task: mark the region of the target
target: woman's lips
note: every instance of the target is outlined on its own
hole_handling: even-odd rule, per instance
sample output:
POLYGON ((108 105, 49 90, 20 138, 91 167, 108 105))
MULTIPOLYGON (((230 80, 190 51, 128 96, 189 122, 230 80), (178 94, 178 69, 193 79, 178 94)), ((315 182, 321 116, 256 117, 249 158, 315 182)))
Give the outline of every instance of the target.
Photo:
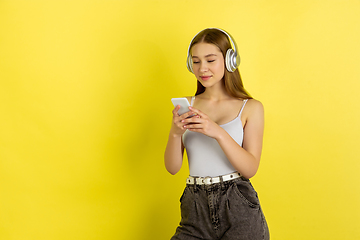
POLYGON ((202 80, 206 81, 207 80, 211 78, 211 76, 200 76, 202 80))

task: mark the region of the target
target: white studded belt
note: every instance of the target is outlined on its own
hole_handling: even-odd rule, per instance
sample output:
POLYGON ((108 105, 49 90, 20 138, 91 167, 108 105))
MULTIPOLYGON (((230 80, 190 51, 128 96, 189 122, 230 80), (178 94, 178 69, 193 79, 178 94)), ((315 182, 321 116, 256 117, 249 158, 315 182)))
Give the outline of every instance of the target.
POLYGON ((197 185, 208 185, 217 183, 221 182, 221 177, 223 182, 235 179, 241 177, 241 174, 237 172, 236 172, 225 175, 216 177, 195 177, 189 176, 186 181, 187 184, 193 184, 196 182, 197 185))

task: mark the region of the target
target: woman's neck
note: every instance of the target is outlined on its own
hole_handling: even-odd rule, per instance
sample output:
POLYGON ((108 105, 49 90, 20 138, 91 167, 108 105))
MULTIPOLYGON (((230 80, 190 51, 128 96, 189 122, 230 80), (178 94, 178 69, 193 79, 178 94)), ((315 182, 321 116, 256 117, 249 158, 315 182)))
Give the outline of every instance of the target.
POLYGON ((219 84, 211 87, 205 88, 205 90, 201 95, 202 98, 205 98, 214 101, 220 101, 226 99, 232 98, 227 92, 224 85, 223 84, 219 84))

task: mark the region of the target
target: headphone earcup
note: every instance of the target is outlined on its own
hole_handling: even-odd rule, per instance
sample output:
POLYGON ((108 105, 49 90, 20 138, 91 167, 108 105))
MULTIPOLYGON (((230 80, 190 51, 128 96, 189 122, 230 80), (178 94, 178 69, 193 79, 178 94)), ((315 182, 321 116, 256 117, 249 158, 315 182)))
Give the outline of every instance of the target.
POLYGON ((193 63, 192 59, 190 55, 188 55, 187 60, 187 68, 191 73, 195 73, 193 71, 193 63))
POLYGON ((229 72, 234 72, 236 69, 238 65, 237 62, 237 57, 233 49, 228 49, 226 53, 225 62, 226 67, 229 72))

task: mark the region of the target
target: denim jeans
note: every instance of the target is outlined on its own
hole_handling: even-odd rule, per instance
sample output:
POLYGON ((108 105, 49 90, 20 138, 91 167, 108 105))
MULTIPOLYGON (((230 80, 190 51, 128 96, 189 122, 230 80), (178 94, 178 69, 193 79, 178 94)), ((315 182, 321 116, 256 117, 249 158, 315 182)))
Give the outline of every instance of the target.
POLYGON ((171 240, 216 239, 227 240, 269 240, 269 230, 263 213, 259 201, 257 194, 249 180, 242 177, 232 180, 209 185, 203 185, 187 184, 185 189, 180 199, 181 205, 181 220, 180 224, 171 240))

